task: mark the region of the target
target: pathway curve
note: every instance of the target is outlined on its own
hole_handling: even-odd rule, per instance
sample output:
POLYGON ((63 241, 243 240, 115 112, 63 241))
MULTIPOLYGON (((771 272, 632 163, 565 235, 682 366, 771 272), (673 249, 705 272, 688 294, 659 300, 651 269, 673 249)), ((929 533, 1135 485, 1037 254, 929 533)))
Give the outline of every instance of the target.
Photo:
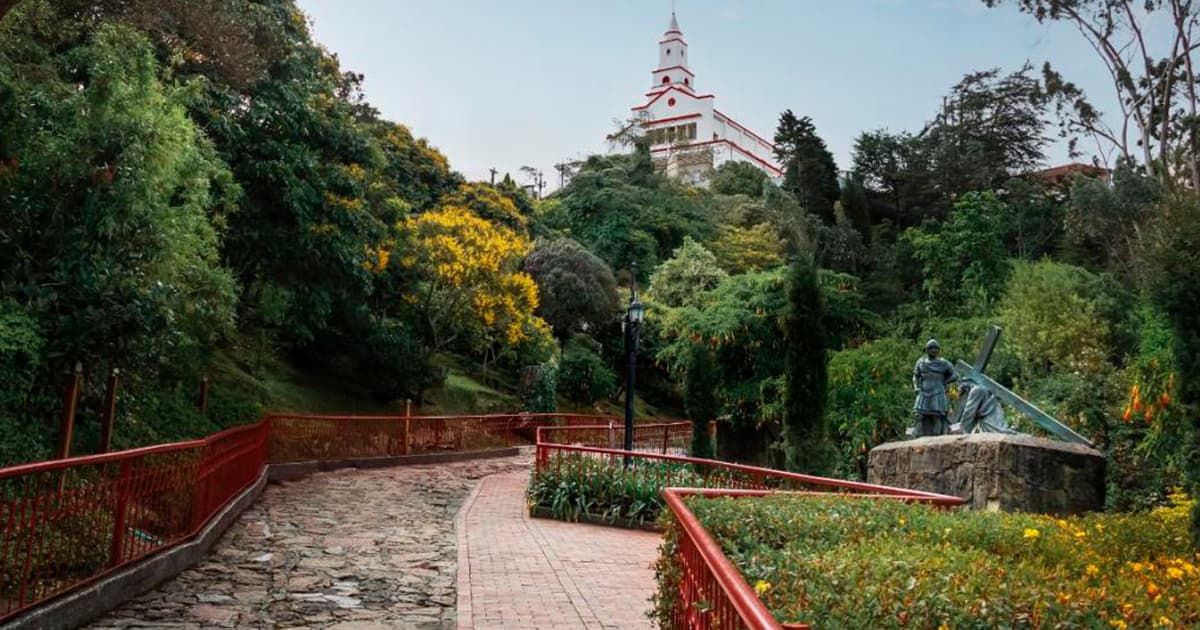
POLYGON ((458 629, 487 630, 545 629, 552 630, 616 628, 634 630, 654 627, 646 615, 655 586, 651 564, 656 557, 660 536, 654 533, 530 518, 525 510, 523 493, 528 479, 528 470, 485 477, 459 514, 458 629))
POLYGON ((261 499, 245 512, 201 563, 90 625, 95 630, 126 628, 184 629, 219 628, 350 630, 478 628, 482 630, 608 628, 636 629, 652 627, 645 615, 654 586, 650 565, 657 552, 657 534, 528 518, 523 494, 531 460, 523 456, 461 463, 319 473, 298 481, 268 486, 261 499))

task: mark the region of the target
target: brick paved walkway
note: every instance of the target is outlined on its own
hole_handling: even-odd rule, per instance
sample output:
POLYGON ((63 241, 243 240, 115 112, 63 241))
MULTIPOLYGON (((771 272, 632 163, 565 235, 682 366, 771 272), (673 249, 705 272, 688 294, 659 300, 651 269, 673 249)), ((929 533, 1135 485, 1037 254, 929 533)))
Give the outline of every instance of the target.
POLYGON ((295 482, 269 486, 259 501, 244 513, 200 564, 93 623, 92 629, 311 628, 322 630, 572 628, 650 628, 644 615, 653 586, 649 564, 656 555, 657 535, 526 518, 523 491, 531 460, 528 456, 442 465, 323 473, 295 482))
POLYGON ((528 518, 523 495, 528 478, 528 470, 494 475, 483 479, 458 516, 459 565, 458 586, 458 628, 479 630, 616 628, 633 630, 654 627, 645 615, 655 586, 650 563, 656 558, 660 536, 654 533, 528 518))

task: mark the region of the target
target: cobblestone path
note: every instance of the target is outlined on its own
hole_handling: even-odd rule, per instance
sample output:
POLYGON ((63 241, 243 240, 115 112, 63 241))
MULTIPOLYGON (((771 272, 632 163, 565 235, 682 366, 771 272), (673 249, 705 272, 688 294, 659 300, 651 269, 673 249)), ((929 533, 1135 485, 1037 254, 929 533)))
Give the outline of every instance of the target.
MULTIPOLYGON (((320 630, 371 630, 387 628, 438 629, 456 627, 456 549, 455 516, 479 478, 496 473, 529 469, 530 457, 372 470, 347 470, 317 474, 295 482, 269 486, 259 501, 244 513, 199 565, 92 624, 93 629, 130 628, 181 629, 216 628, 314 628, 320 630)), ((524 504, 520 492, 513 498, 517 511, 524 504)))
POLYGON ((654 533, 530 518, 524 506, 523 494, 528 478, 528 470, 485 477, 459 514, 458 629, 501 630, 648 629, 654 627, 646 615, 655 586, 651 563, 655 559, 661 536, 654 533))

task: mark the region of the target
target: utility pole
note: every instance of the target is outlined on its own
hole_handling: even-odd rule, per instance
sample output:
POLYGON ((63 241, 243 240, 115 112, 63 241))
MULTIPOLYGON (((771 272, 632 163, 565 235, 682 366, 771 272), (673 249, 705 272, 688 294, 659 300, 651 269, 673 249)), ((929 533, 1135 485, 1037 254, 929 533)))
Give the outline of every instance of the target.
POLYGON ((494 168, 490 168, 489 170, 491 178, 490 183, 493 187, 495 184, 495 180, 497 173, 498 175, 498 170, 494 168))

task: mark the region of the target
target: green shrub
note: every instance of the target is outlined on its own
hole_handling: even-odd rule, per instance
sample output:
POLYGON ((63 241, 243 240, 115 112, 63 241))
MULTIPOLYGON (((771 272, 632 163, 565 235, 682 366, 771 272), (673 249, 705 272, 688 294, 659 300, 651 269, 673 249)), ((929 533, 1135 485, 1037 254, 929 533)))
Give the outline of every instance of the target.
POLYGON ((595 343, 585 337, 577 336, 569 342, 563 352, 558 375, 558 391, 569 400, 578 404, 589 404, 611 397, 616 389, 616 375, 594 347, 595 343))
MULTIPOLYGON (((811 498, 781 495, 759 499, 688 499, 689 506, 779 621, 817 623, 822 628, 1107 628, 1196 627, 1200 616, 1200 559, 1188 548, 1187 513, 1191 502, 1178 496, 1174 507, 1139 514, 1091 515, 1061 519, 1041 515, 945 511, 893 501, 811 498)), ((659 581, 654 610, 662 623, 677 602, 679 568, 672 555, 677 534, 668 514, 662 522, 668 530, 656 567, 659 581)))
POLYGON ((637 523, 657 521, 663 508, 661 490, 666 487, 677 486, 684 487, 704 485, 704 478, 694 472, 689 464, 635 460, 628 469, 619 458, 595 457, 571 453, 554 455, 546 466, 533 475, 526 493, 528 505, 549 509, 555 519, 574 521, 585 515, 597 516, 610 521, 627 520, 637 523))
POLYGON ((525 411, 535 413, 551 413, 557 411, 557 401, 556 396, 558 368, 552 362, 529 367, 532 372, 530 382, 523 393, 522 407, 525 411))

